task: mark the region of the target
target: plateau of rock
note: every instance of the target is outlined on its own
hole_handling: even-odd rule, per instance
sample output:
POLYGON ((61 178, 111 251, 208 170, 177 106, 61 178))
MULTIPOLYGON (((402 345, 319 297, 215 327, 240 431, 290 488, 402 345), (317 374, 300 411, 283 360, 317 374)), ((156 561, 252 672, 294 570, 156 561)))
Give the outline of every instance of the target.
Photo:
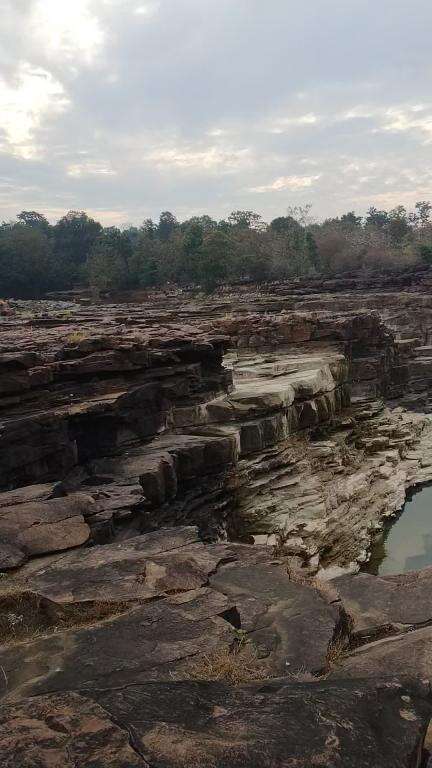
POLYGON ((206 298, 176 292, 114 298, 94 304, 77 296, 40 302, 9 302, 0 316, 0 752, 5 768, 101 766, 161 768, 314 767, 416 768, 427 765, 432 698, 429 681, 432 646, 432 569, 380 578, 359 571, 379 530, 404 505, 407 489, 432 481, 432 320, 431 275, 425 270, 403 276, 380 276, 371 285, 360 278, 232 288, 206 298))

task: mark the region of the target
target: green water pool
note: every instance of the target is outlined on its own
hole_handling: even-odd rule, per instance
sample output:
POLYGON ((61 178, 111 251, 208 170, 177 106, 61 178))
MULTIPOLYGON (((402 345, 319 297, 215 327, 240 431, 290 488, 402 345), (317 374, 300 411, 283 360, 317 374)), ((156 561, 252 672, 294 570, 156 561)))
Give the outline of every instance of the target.
POLYGON ((362 567, 362 571, 378 575, 387 575, 417 570, 432 565, 432 485, 428 485, 413 493, 407 501, 398 517, 392 519, 374 543, 371 552, 371 559, 362 567))

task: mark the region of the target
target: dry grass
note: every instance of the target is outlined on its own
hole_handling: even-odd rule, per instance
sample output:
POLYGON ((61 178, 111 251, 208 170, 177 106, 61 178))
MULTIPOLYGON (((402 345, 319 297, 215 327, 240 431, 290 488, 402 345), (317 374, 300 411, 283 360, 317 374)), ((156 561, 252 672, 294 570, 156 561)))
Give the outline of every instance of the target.
POLYGON ((75 331, 71 333, 66 337, 66 342, 69 344, 75 345, 88 338, 88 335, 82 331, 75 331))
POLYGON ((125 612, 131 607, 131 603, 112 603, 104 601, 92 601, 60 605, 49 600, 28 590, 13 587, 9 589, 2 589, 0 596, 0 641, 2 645, 10 644, 39 636, 63 631, 75 627, 80 627, 96 623, 125 612))
POLYGON ((321 677, 313 674, 304 667, 301 667, 298 671, 294 673, 290 673, 287 675, 288 679, 294 682, 301 683, 316 683, 320 681, 321 677))
POLYGON ((310 587, 311 586, 318 591, 327 602, 332 603, 340 600, 340 596, 335 587, 333 587, 331 583, 315 578, 313 578, 310 583, 310 587))
POLYGON ((288 555, 286 548, 286 543, 290 536, 285 530, 281 529, 274 530, 275 542, 273 546, 273 555, 276 557, 282 557, 288 555))
POLYGON ((338 636, 329 644, 326 656, 326 672, 328 673, 332 668, 343 660, 346 654, 347 650, 347 644, 342 636, 338 636))
POLYGON ((214 681, 225 682, 235 685, 256 680, 268 679, 271 675, 259 659, 254 645, 248 641, 231 648, 222 648, 201 657, 198 661, 192 662, 182 673, 182 678, 198 681, 214 681))

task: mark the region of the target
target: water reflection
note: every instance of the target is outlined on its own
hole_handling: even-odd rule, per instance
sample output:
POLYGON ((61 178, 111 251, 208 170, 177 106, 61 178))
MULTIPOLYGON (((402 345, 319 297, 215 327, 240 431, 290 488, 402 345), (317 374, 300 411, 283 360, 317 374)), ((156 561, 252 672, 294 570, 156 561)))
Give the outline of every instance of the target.
POLYGON ((432 564, 432 485, 428 485, 414 492, 408 499, 400 515, 389 524, 374 544, 369 562, 361 570, 377 575, 387 575, 421 569, 432 564))

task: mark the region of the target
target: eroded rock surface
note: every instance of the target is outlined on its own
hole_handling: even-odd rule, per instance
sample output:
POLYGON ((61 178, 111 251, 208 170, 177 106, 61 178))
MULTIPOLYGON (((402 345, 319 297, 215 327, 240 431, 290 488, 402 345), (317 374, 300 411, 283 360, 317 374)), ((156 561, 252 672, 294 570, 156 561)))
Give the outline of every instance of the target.
POLYGON ((148 764, 131 745, 129 731, 115 722, 108 712, 96 703, 75 694, 59 694, 27 700, 11 706, 0 707, 0 747, 3 768, 35 768, 74 768, 88 766, 98 767, 107 766, 111 768, 146 768, 148 764))
POLYGON ((196 766, 203 768, 236 768, 269 765, 280 768, 290 765, 308 768, 314 765, 354 768, 386 768, 419 766, 424 735, 430 715, 431 707, 425 687, 394 683, 320 683, 310 686, 276 682, 233 689, 223 684, 175 683, 128 686, 119 691, 100 693, 98 703, 77 694, 52 694, 0 707, 0 746, 5 768, 39 766, 46 768, 90 766, 181 768, 196 766))
POLYGON ((8 766, 143 765, 152 768, 241 766, 419 766, 432 703, 428 685, 431 633, 430 571, 382 579, 362 574, 346 576, 326 585, 311 578, 321 568, 354 567, 365 558, 375 533, 403 505, 407 488, 432 479, 432 434, 428 393, 432 374, 426 273, 417 297, 415 279, 405 293, 384 278, 374 295, 360 290, 361 279, 284 285, 197 301, 170 295, 140 304, 84 306, 34 303, 24 319, 18 302, 0 321, 0 474, 0 751, 8 766))

